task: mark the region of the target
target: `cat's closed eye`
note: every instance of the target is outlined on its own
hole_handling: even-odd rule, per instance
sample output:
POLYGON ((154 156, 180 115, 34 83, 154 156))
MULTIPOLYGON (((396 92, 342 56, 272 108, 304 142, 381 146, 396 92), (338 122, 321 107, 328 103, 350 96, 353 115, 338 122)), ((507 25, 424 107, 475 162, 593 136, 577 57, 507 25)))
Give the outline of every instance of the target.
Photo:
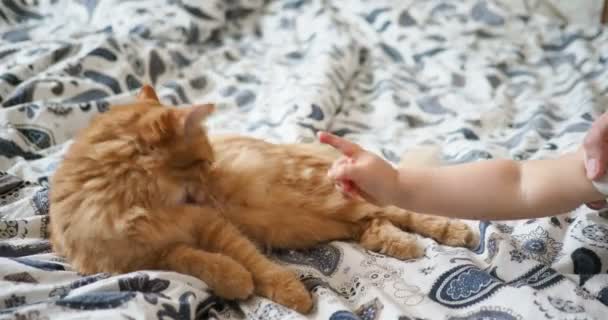
POLYGON ((151 145, 138 141, 136 143, 134 140, 131 144, 138 152, 141 155, 150 155, 155 154, 157 150, 156 146, 151 145))
POLYGON ((172 164, 173 167, 177 169, 184 170, 197 168, 208 167, 209 165, 209 161, 205 159, 192 159, 194 160, 182 161, 178 161, 172 164))

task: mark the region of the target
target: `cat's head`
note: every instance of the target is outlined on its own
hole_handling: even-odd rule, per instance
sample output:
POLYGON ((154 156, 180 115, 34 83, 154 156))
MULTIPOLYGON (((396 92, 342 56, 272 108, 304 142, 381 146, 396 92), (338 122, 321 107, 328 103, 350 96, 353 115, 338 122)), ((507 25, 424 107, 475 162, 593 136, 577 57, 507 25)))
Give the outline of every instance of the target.
POLYGON ((114 163, 117 171, 135 170, 139 172, 138 181, 126 182, 134 185, 139 189, 147 187, 151 197, 158 197, 154 201, 166 204, 185 202, 202 202, 207 186, 209 170, 214 160, 214 154, 202 122, 213 112, 214 106, 209 104, 188 106, 176 108, 162 105, 152 87, 144 86, 139 93, 135 102, 130 104, 112 107, 109 111, 99 116, 84 133, 84 141, 93 157, 110 167, 109 163, 114 163))

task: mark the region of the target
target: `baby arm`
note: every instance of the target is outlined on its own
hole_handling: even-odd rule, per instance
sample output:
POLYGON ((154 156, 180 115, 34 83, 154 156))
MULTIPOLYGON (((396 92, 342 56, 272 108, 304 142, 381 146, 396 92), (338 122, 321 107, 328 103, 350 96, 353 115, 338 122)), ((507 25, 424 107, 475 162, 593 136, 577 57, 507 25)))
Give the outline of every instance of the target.
POLYGON ((447 215, 460 218, 497 220, 542 217, 564 213, 574 209, 586 202, 598 200, 604 198, 593 186, 590 181, 586 178, 582 152, 565 154, 558 159, 521 161, 503 160, 489 160, 466 164, 433 168, 411 169, 402 169, 398 171, 398 186, 401 196, 394 199, 394 204, 414 211, 447 215))
POLYGON ((343 139, 322 132, 319 136, 321 142, 330 144, 341 151, 345 157, 335 162, 328 175, 346 186, 345 191, 352 194, 359 194, 366 199, 379 205, 394 205, 417 212, 441 215, 467 219, 486 219, 493 220, 527 218, 553 215, 563 213, 576 208, 584 203, 604 198, 593 186, 585 175, 582 152, 572 153, 553 160, 523 161, 519 162, 508 160, 489 160, 466 164, 431 168, 404 168, 397 170, 380 158, 343 139))

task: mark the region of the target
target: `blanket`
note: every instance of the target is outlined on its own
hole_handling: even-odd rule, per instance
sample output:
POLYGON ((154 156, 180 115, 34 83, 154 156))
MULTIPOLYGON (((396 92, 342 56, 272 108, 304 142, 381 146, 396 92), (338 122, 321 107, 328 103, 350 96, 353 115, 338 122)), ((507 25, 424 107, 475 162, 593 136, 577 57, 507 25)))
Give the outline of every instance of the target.
POLYGON ((49 179, 75 134, 95 116, 118 104, 130 101, 144 82, 155 86, 163 103, 176 105, 213 102, 219 111, 208 120, 209 133, 239 133, 276 142, 310 142, 318 130, 327 130, 350 139, 396 164, 403 152, 420 145, 439 145, 444 163, 453 164, 494 158, 527 159, 549 158, 578 147, 593 120, 605 110, 608 87, 608 32, 600 26, 569 25, 554 17, 514 9, 504 0, 444 1, 215 0, 79 0, 25 1, 3 0, 0 9, 0 319, 366 319, 604 319, 608 313, 608 219, 584 206, 570 213, 542 219, 511 221, 469 221, 480 234, 480 245, 473 250, 442 246, 429 239, 420 239, 426 250, 423 258, 401 261, 364 250, 354 243, 336 241, 306 250, 273 251, 271 258, 298 273, 315 298, 315 309, 306 317, 258 296, 242 302, 220 300, 199 279, 171 272, 147 270, 116 276, 107 274, 79 275, 63 258, 54 254, 48 240, 49 179))

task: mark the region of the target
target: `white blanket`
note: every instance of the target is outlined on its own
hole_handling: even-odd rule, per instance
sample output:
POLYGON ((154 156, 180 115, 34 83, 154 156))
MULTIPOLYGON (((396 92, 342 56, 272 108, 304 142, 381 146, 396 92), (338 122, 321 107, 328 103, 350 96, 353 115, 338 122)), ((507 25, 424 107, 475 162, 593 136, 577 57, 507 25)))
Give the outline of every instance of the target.
POLYGON ((441 246, 425 238, 425 257, 404 262, 366 251, 354 243, 335 242, 306 251, 276 252, 274 258, 300 273, 314 294, 315 310, 306 317, 259 297, 237 304, 214 297, 198 279, 170 272, 145 271, 119 276, 80 276, 62 259, 52 253, 48 240, 48 180, 75 132, 113 104, 129 101, 143 82, 155 85, 163 101, 169 104, 215 102, 220 111, 209 120, 210 133, 236 132, 279 142, 312 141, 317 130, 326 129, 353 140, 396 163, 401 154, 416 145, 439 144, 446 162, 455 163, 497 157, 520 159, 551 157, 578 147, 592 120, 605 109, 608 86, 608 33, 603 28, 561 25, 550 17, 517 13, 498 1, 364 1, 291 0, 266 2, 253 0, 43 1, 5 0, 0 5, 0 171, 0 319, 335 319, 605 319, 608 312, 608 229, 606 218, 584 207, 568 214, 551 218, 508 222, 470 222, 481 233, 482 243, 475 251, 441 246))

